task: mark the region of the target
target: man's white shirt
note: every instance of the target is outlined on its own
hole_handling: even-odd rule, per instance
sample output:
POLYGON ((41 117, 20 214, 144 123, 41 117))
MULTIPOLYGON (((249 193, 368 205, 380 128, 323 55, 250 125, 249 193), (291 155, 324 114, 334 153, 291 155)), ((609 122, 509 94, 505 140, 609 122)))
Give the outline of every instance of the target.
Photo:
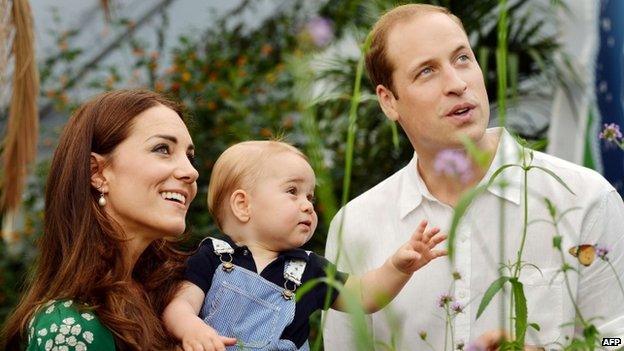
MULTIPOLYGON (((620 277, 624 280, 624 206, 621 196, 601 175, 591 170, 540 152, 533 152, 532 165, 549 169, 564 181, 575 194, 568 192, 556 179, 539 169, 531 169, 528 174, 528 210, 530 223, 522 257, 523 261, 538 266, 539 270, 527 265, 520 276, 527 300, 529 323, 538 323, 540 331, 528 328, 526 343, 536 345, 567 344, 566 336, 571 338, 574 333, 575 310, 560 269, 562 265, 561 254, 553 248, 554 230, 544 198, 548 198, 556 207, 559 213, 577 207, 564 216, 558 226, 565 261, 581 272, 568 271, 570 289, 584 318, 591 320, 605 336, 624 337, 624 297, 610 267, 598 258, 588 267, 580 265, 577 259, 568 253, 569 248, 582 244, 596 244, 610 248, 608 256, 620 277)), ((508 319, 501 326, 501 294, 494 298, 480 318, 476 319, 477 309, 486 289, 498 278, 501 212, 504 216, 503 241, 505 262, 515 261, 521 242, 524 216, 523 171, 518 167, 509 167, 496 179, 505 179, 509 184, 504 191, 498 186, 491 186, 472 203, 458 227, 454 268, 447 257, 435 260, 416 272, 398 296, 385 309, 369 316, 368 321, 375 339, 389 344, 392 336, 398 336, 398 350, 424 350, 429 348, 418 335, 427 332, 427 341, 437 349, 443 349, 445 335, 445 311, 437 305, 439 296, 449 292, 453 284, 452 271, 460 272, 461 279, 454 282, 453 295, 464 311, 455 316, 453 326, 455 344, 470 342, 487 330, 498 329, 509 325, 508 319)), ((440 202, 430 194, 417 170, 417 157, 416 153, 408 165, 350 202, 335 217, 331 223, 326 246, 326 257, 334 262, 340 245, 341 253, 337 266, 340 270, 360 275, 383 264, 413 233, 422 219, 448 233, 454 209, 440 202), (342 233, 338 229, 344 214, 342 233)), ((329 351, 356 350, 348 314, 329 310, 324 330, 325 349, 329 351)), ((521 147, 504 129, 492 128, 486 133, 500 133, 501 137, 494 160, 480 184, 485 184, 500 165, 512 163, 520 164, 521 147)), ((502 302, 508 318, 509 294, 502 302)))

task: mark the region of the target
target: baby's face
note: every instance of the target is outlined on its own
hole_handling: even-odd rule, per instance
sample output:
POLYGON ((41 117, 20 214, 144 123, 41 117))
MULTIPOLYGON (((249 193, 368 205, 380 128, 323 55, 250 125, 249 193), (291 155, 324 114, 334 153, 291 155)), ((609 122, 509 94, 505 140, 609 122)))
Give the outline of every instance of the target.
POLYGON ((292 152, 281 152, 270 157, 266 168, 250 193, 250 220, 256 239, 266 246, 277 251, 282 251, 300 247, 306 243, 312 236, 317 225, 318 219, 314 207, 315 176, 310 164, 300 156, 292 152))

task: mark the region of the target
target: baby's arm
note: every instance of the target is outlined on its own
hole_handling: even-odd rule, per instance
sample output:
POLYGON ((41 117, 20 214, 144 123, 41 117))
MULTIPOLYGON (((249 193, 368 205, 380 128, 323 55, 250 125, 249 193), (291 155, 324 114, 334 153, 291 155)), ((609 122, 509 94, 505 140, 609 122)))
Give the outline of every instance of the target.
POLYGON ((168 331, 176 338, 181 340, 183 350, 188 351, 203 350, 207 351, 212 350, 225 351, 225 346, 236 345, 236 339, 221 336, 211 327, 198 317, 205 295, 202 289, 192 283, 185 281, 182 284, 176 295, 165 309, 163 313, 163 321, 168 331))
MULTIPOLYGON (((437 244, 445 240, 447 235, 440 233, 438 228, 427 229, 427 221, 423 220, 408 242, 403 245, 380 267, 366 273, 361 277, 350 275, 345 284, 345 290, 354 298, 358 299, 365 312, 372 313, 381 309, 396 296, 411 277, 413 273, 437 257, 446 255, 446 250, 434 250, 437 244)), ((346 295, 342 292, 331 307, 334 309, 346 311, 346 295)))

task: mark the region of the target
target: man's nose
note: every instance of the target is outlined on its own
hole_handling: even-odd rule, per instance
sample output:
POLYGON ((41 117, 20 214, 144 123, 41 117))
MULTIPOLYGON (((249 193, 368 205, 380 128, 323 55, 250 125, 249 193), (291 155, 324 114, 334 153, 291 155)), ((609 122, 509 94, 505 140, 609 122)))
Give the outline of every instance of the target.
POLYGON ((461 96, 465 92, 467 88, 467 84, 455 68, 447 68, 445 76, 445 94, 449 94, 461 96))

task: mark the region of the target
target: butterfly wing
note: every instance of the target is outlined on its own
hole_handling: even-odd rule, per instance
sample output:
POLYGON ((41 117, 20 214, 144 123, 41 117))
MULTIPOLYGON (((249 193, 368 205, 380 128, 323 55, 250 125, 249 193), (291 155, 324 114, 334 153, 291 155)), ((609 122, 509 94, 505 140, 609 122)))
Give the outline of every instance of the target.
POLYGON ((592 264, 595 258, 596 254, 595 248, 594 245, 590 245, 587 244, 578 246, 577 255, 578 253, 578 258, 579 262, 585 266, 588 266, 592 264))

